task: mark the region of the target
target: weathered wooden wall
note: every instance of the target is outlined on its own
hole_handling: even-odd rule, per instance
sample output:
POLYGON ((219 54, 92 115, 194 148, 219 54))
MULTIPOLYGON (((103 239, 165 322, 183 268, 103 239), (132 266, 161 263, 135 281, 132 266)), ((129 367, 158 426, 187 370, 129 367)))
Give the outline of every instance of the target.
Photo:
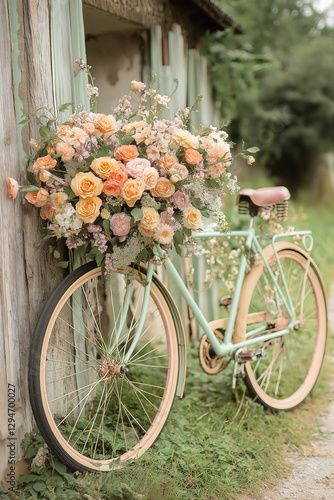
POLYGON ((31 206, 22 207, 19 197, 13 201, 7 197, 6 178, 11 177, 20 180, 20 164, 18 152, 18 145, 22 140, 25 151, 29 153, 29 138, 36 136, 37 126, 26 126, 23 130, 23 137, 17 137, 15 110, 22 104, 24 112, 31 112, 42 106, 53 106, 50 36, 50 0, 8 0, 11 4, 9 10, 7 1, 0 2, 0 27, 2 38, 0 45, 1 88, 0 97, 0 231, 0 414, 0 480, 4 474, 8 463, 9 450, 8 439, 13 437, 8 435, 7 391, 8 383, 15 386, 16 411, 15 422, 15 460, 20 460, 21 456, 20 443, 25 433, 31 429, 33 424, 28 391, 28 369, 29 347, 36 322, 46 299, 63 276, 63 271, 55 267, 44 247, 33 257, 33 247, 40 239, 41 221, 36 209, 31 206), (16 34, 18 38, 19 57, 18 65, 12 55, 16 34), (19 24, 13 23, 13 7, 18 20, 19 24), (15 98, 15 88, 17 84, 18 94, 15 98))

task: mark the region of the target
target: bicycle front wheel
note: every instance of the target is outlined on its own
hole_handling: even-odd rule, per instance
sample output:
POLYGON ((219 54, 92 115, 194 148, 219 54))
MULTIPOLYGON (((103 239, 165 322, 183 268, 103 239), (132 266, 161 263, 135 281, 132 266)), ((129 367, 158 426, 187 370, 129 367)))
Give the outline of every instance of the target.
MULTIPOLYGON (((262 343, 258 347, 262 346, 265 352, 265 357, 245 364, 245 383, 251 396, 265 407, 275 410, 291 410, 301 404, 312 390, 320 372, 325 351, 327 328, 327 318, 325 294, 319 273, 313 261, 296 248, 281 249, 278 253, 279 258, 295 310, 297 323, 295 329, 288 334, 262 343)), ((259 314, 259 320, 264 322, 263 330, 252 335, 249 331, 254 330, 258 325, 250 324, 247 328, 249 338, 285 328, 290 321, 288 312, 276 290, 265 267, 261 274, 252 279, 250 274, 249 299, 249 313, 259 314)), ((276 262, 273 257, 270 263, 280 287, 284 290, 283 281, 276 262)))
POLYGON ((36 422, 46 442, 58 458, 73 469, 83 471, 106 471, 118 466, 123 461, 139 457, 156 441, 167 419, 174 400, 178 373, 178 349, 176 332, 172 315, 164 298, 153 281, 151 285, 149 302, 144 327, 133 350, 134 335, 141 315, 145 287, 143 274, 136 271, 126 315, 122 314, 126 300, 126 287, 122 273, 111 273, 103 285, 101 281, 101 269, 89 262, 75 271, 64 280, 53 293, 44 309, 37 327, 31 350, 29 374, 30 398, 36 422), (133 349, 128 362, 123 358, 133 349))

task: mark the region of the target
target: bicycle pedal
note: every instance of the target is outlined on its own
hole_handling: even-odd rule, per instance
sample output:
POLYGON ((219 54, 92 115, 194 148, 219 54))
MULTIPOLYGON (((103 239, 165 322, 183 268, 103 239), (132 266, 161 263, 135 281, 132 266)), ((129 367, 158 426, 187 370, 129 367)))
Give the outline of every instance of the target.
POLYGON ((262 348, 256 349, 247 350, 239 349, 237 350, 234 355, 234 359, 240 364, 245 363, 251 361, 256 361, 266 356, 266 354, 265 349, 261 347, 262 348))
POLYGON ((229 296, 225 296, 221 298, 219 302, 219 306, 222 308, 224 308, 228 311, 230 311, 231 307, 232 299, 233 298, 229 296))

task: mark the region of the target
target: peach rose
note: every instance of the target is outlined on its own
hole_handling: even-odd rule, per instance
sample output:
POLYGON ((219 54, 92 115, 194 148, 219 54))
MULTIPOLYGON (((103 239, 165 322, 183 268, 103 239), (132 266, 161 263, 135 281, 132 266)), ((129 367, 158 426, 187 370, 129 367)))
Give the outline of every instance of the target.
POLYGON ((188 164, 195 165, 202 161, 203 159, 202 155, 197 151, 195 149, 189 148, 185 151, 185 158, 188 164))
POLYGON ((220 177, 220 175, 227 169, 225 168, 226 164, 221 162, 220 162, 210 166, 209 165, 208 172, 210 176, 210 177, 215 179, 220 177))
POLYGON ((71 128, 69 125, 61 125, 57 130, 57 135, 62 139, 64 139, 69 132, 70 132, 71 128))
POLYGON ((72 146, 64 142, 59 142, 56 146, 56 150, 57 154, 61 154, 61 160, 64 162, 70 161, 73 157, 75 153, 75 151, 72 146))
POLYGON ((160 217, 158 213, 155 209, 148 207, 142 207, 143 216, 138 226, 139 232, 145 236, 150 236, 152 231, 154 233, 155 229, 160 225, 160 217))
POLYGON ((168 197, 172 196, 175 191, 175 187, 168 179, 161 177, 157 180, 156 186, 151 190, 152 195, 156 197, 168 198, 168 197))
POLYGON ((19 186, 16 180, 12 178, 7 178, 7 185, 8 195, 9 197, 14 199, 16 198, 19 191, 19 186))
POLYGON ((40 157, 34 162, 33 167, 32 167, 35 174, 36 176, 41 168, 44 168, 49 170, 54 168, 58 162, 54 159, 50 157, 52 156, 48 155, 47 156, 41 157, 40 157))
POLYGON ((43 220, 50 220, 53 215, 57 215, 58 213, 58 212, 52 205, 48 203, 48 204, 43 206, 40 210, 40 215, 43 220))
POLYGON ((89 172, 90 173, 78 172, 71 182, 71 187, 76 196, 79 196, 83 198, 90 198, 94 196, 98 196, 102 191, 103 185, 102 180, 94 175, 93 173, 89 172))
POLYGON ((84 131, 85 132, 89 135, 92 135, 95 131, 95 125, 93 123, 87 122, 89 123, 84 123, 82 127, 84 131))
POLYGON ((118 161, 108 156, 105 157, 95 158, 91 164, 91 169, 100 177, 104 179, 106 179, 110 176, 114 169, 115 165, 117 165, 120 163, 118 161))
POLYGON ((183 216, 183 223, 186 228, 191 229, 197 229, 201 226, 202 218, 201 212, 193 206, 189 206, 184 209, 183 216))
POLYGON ((121 194, 125 201, 129 207, 133 207, 136 202, 136 201, 140 199, 144 191, 145 187, 142 181, 138 179, 128 179, 125 183, 121 191, 121 194))
POLYGON ((42 182, 46 182, 50 179, 51 175, 51 174, 48 170, 42 169, 39 173, 39 177, 42 182))
POLYGON ((127 162, 134 159, 138 157, 139 153, 137 147, 134 145, 123 145, 125 146, 121 146, 115 150, 115 155, 116 159, 121 160, 125 162, 127 162))
POLYGON ((207 161, 211 163, 220 162, 230 162, 231 160, 231 156, 230 147, 228 143, 219 143, 213 142, 209 148, 207 150, 207 158, 206 156, 207 161))
POLYGON ((114 159, 115 163, 109 177, 103 186, 103 192, 108 196, 119 196, 121 189, 128 178, 128 174, 123 164, 115 160, 114 159))
POLYGON ((166 154, 165 156, 161 157, 159 161, 157 162, 158 164, 165 173, 166 173, 173 167, 178 163, 178 159, 177 159, 176 155, 172 154, 166 154))
POLYGON ((60 209, 59 210, 63 209, 67 201, 68 197, 68 196, 66 193, 62 192, 57 192, 59 193, 54 193, 50 195, 50 198, 52 206, 56 209, 60 209))
POLYGON ((38 192, 36 193, 27 193, 25 196, 28 202, 29 202, 37 207, 42 207, 47 204, 48 198, 48 193, 44 188, 40 188, 38 192))
POLYGON ((119 130, 119 126, 116 121, 115 117, 112 115, 106 115, 101 113, 96 116, 95 121, 95 125, 98 130, 95 135, 99 137, 100 136, 105 135, 103 136, 108 137, 113 134, 119 130))
POLYGON ((98 217, 102 201, 98 196, 92 196, 94 197, 80 198, 78 203, 76 205, 76 214, 79 219, 86 223, 90 223, 94 222, 97 217, 98 217))

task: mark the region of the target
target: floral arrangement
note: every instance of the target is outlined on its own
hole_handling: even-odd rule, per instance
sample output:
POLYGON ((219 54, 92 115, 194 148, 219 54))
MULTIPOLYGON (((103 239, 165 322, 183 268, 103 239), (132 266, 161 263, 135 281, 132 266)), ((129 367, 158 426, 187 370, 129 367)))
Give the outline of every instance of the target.
MULTIPOLYGON (((152 85, 147 89, 143 83, 133 81, 128 95, 121 98, 112 115, 77 109, 64 124, 45 115, 40 118, 40 139, 30 141, 36 152, 27 158, 27 173, 28 185, 21 186, 13 179, 7 179, 9 197, 15 198, 20 190, 23 198, 40 209, 40 215, 46 222, 44 241, 48 240, 52 248, 58 239, 64 238, 69 249, 80 249, 80 254, 96 259, 98 265, 102 265, 105 275, 116 268, 125 268, 134 262, 160 261, 153 251, 156 243, 166 250, 174 246, 178 254, 184 246, 188 255, 197 251, 192 234, 202 228, 203 217, 211 217, 221 230, 227 224, 222 209, 222 200, 227 191, 234 193, 237 189, 236 179, 230 172, 233 160, 227 133, 214 127, 202 127, 194 133, 188 130, 189 116, 195 107, 177 111, 173 120, 160 118, 163 111, 168 106, 171 96, 161 95, 152 85)), ((252 148, 239 154, 252 164, 252 148)), ((89 84, 90 98, 96 99, 97 89, 89 84)), ((83 61, 80 67, 90 71, 83 61)))

